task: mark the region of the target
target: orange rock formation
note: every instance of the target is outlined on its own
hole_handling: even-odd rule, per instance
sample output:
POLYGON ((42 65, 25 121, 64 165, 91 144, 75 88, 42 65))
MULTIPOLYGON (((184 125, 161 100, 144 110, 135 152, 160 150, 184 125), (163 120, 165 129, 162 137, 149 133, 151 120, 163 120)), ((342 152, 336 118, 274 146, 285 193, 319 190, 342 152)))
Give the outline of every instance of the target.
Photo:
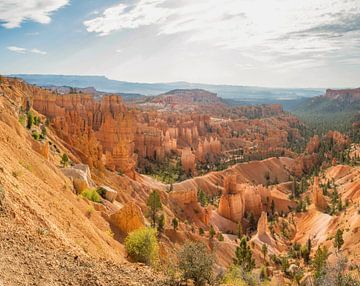
POLYGON ((323 192, 319 185, 319 179, 318 177, 314 177, 313 192, 313 200, 316 207, 317 208, 320 210, 324 211, 327 207, 328 205, 326 200, 323 194, 323 192))
POLYGON ((134 154, 134 134, 136 124, 132 114, 126 110, 126 108, 119 96, 104 96, 100 102, 96 101, 91 95, 77 94, 62 95, 60 96, 43 91, 45 93, 33 95, 33 108, 48 117, 52 126, 60 137, 73 148, 76 153, 81 157, 82 161, 86 163, 91 167, 95 167, 100 169, 104 166, 110 169, 121 171, 132 177, 134 176, 134 169, 136 162, 136 158, 134 154))

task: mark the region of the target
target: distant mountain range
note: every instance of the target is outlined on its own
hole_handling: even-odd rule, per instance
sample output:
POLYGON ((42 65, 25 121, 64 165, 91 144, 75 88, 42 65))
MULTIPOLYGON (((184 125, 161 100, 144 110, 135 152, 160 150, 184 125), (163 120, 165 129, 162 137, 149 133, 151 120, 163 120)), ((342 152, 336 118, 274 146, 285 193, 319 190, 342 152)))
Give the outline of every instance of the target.
POLYGON ((294 106, 288 109, 293 113, 299 117, 304 121, 321 132, 325 132, 331 129, 334 129, 344 131, 350 130, 353 123, 359 121, 360 115, 360 88, 355 89, 350 89, 334 90, 328 89, 324 95, 311 98, 304 99, 294 106))
POLYGON ((203 84, 183 82, 161 83, 143 83, 120 81, 109 79, 104 76, 89 76, 67 75, 26 74, 14 74, 9 76, 21 78, 29 83, 44 87, 49 86, 69 86, 81 88, 93 87, 99 91, 115 93, 124 93, 150 95, 158 95, 176 89, 204 89, 211 92, 217 93, 219 97, 230 100, 231 104, 245 104, 268 103, 281 103, 281 101, 291 101, 320 95, 324 93, 325 89, 297 88, 274 88, 228 85, 223 85, 203 84))

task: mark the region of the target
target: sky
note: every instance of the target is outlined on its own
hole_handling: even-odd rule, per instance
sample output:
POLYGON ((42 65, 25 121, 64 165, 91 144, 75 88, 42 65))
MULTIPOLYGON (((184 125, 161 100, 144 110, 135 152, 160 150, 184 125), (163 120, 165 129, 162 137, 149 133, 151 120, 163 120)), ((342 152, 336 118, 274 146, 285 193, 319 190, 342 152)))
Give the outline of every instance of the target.
POLYGON ((185 81, 198 83, 228 84, 277 87, 314 87, 321 88, 360 87, 360 0, 179 0, 0 0, 0 74, 25 73, 95 75, 104 75, 112 79, 136 82, 162 82, 185 81))

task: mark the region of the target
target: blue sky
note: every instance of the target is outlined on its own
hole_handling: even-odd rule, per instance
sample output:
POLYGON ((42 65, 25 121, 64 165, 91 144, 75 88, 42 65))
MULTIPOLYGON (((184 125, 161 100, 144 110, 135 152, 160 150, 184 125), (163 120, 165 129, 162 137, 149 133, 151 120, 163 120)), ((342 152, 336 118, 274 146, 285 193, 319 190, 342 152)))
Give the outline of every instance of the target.
POLYGON ((103 75, 113 79, 141 82, 161 82, 180 81, 282 87, 360 87, 360 0, 354 0, 198 0, 81 0, 0 0, 0 73, 37 73, 103 75))

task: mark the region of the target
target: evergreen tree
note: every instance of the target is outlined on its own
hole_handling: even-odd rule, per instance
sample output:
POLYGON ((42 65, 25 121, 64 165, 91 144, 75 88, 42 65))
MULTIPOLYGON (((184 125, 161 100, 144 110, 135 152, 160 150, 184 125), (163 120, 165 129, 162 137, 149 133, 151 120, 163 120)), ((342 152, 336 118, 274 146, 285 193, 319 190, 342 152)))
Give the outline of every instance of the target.
POLYGON ((275 204, 274 200, 272 200, 271 205, 271 213, 273 217, 275 213, 275 204))
POLYGON ((176 231, 178 227, 178 222, 177 218, 174 217, 172 220, 172 225, 174 230, 176 231))
POLYGON ((32 112, 28 112, 27 119, 27 129, 31 129, 33 125, 34 121, 33 115, 32 112))
POLYGON ((313 264, 315 272, 314 274, 316 279, 318 279, 325 274, 325 271, 327 263, 327 259, 329 255, 328 249, 324 246, 322 249, 321 245, 317 250, 313 260, 313 264))
POLYGON ((339 251, 344 243, 343 235, 343 231, 342 229, 338 229, 335 235, 333 244, 335 248, 336 248, 338 252, 339 251))
POLYGON ((210 239, 212 239, 215 235, 216 233, 214 228, 211 224, 209 232, 210 239))
POLYGON ((161 214, 158 218, 157 224, 158 222, 158 226, 157 228, 159 233, 162 233, 164 231, 165 223, 165 218, 164 214, 161 214))
POLYGON ((234 263, 237 265, 241 266, 245 271, 251 271, 255 266, 255 261, 252 256, 252 251, 250 247, 247 243, 247 240, 245 236, 243 236, 238 247, 236 248, 235 255, 234 263))
POLYGON ((202 207, 205 207, 208 203, 208 198, 203 190, 200 189, 198 193, 198 201, 202 207))
POLYGON ((267 244, 265 242, 262 246, 261 251, 263 255, 264 261, 266 261, 266 257, 268 250, 267 244))
POLYGON ((149 196, 148 200, 147 201, 147 205, 149 209, 149 215, 151 219, 152 223, 152 227, 155 227, 156 225, 156 221, 158 210, 159 212, 162 208, 162 205, 160 197, 158 193, 159 192, 153 191, 152 192, 149 196))

